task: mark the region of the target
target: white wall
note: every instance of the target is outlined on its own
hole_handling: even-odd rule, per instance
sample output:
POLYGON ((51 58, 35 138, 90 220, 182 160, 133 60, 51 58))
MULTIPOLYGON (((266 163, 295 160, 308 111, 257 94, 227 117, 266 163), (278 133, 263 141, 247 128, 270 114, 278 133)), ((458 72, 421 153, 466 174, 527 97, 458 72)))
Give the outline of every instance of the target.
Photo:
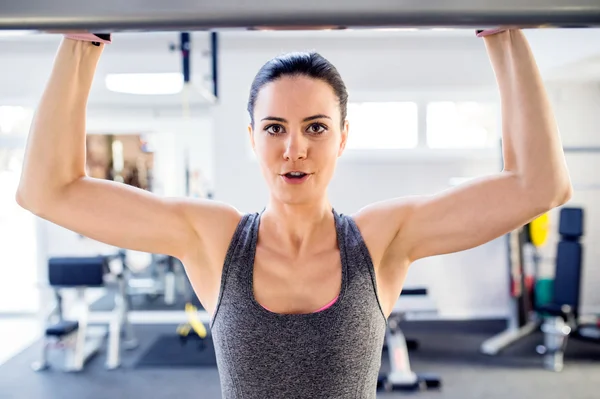
MULTIPOLYGON (((257 164, 248 155, 246 100, 252 79, 262 64, 275 55, 287 51, 315 49, 336 64, 349 89, 351 101, 417 98, 476 99, 496 98, 495 80, 482 42, 468 38, 418 38, 358 39, 350 41, 292 38, 284 41, 275 39, 257 41, 224 35, 221 40, 220 105, 212 109, 215 131, 216 198, 231 203, 246 213, 261 210, 267 199, 267 191, 257 164)), ((350 213, 371 202, 397 196, 432 193, 448 188, 451 177, 480 175, 499 171, 501 161, 497 155, 473 157, 408 157, 398 154, 397 159, 381 158, 342 159, 330 188, 330 199, 339 212, 350 213)), ((508 273, 504 238, 501 238, 473 250, 421 260, 410 271, 406 285, 426 285, 435 297, 442 317, 473 317, 502 316, 508 312, 508 273)), ((591 111, 600 104, 596 88, 589 89, 583 97, 591 102, 580 108, 580 86, 575 91, 559 91, 555 103, 559 107, 558 118, 563 134, 581 144, 588 144, 592 129, 581 129, 594 126, 595 113, 591 111)), ((586 283, 585 305, 589 309, 600 305, 600 299, 588 288, 600 280, 591 278, 586 283)), ((583 194, 577 193, 573 202, 581 201, 583 194)), ((595 256, 589 252, 586 261, 595 256)), ((582 171, 573 169, 578 177, 582 171)))

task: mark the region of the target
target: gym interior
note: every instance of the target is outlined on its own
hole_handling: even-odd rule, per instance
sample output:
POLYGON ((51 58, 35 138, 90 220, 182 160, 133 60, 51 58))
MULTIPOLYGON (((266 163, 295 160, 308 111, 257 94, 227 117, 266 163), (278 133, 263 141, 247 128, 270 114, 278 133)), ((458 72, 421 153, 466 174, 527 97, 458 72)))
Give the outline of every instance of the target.
MULTIPOLYGON (((470 29, 419 29, 415 28, 301 31, 117 32, 100 61, 88 104, 86 164, 89 176, 122 182, 165 196, 208 198, 226 202, 245 212, 261 211, 267 201, 267 190, 248 139, 246 103, 252 79, 263 63, 282 52, 316 50, 337 66, 350 92, 348 115, 351 127, 347 149, 338 164, 328 195, 337 211, 349 214, 372 202, 394 197, 432 194, 502 169, 500 97, 483 42, 470 29)), ((385 335, 378 397, 463 398, 597 398, 600 372, 600 257, 600 154, 600 29, 532 29, 526 31, 554 109, 574 189, 571 200, 512 233, 470 250, 420 260, 413 264, 385 335)), ((196 298, 180 261, 171 257, 114 248, 42 220, 17 205, 15 197, 33 113, 49 75, 61 35, 0 31, 0 338, 0 398, 50 399, 125 397, 169 398, 183 395, 214 399, 222 397, 207 314, 196 298)))

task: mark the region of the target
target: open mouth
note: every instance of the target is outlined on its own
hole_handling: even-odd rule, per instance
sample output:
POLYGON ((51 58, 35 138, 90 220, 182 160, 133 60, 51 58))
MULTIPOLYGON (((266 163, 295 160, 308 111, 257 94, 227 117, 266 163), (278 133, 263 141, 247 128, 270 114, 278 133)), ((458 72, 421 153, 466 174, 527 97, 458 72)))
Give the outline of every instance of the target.
POLYGON ((305 182, 306 180, 310 178, 311 174, 297 171, 292 171, 294 172, 289 172, 285 174, 281 175, 284 181, 289 184, 301 184, 305 182))
POLYGON ((284 176, 289 179, 301 179, 308 175, 307 174, 302 172, 291 172, 284 174, 284 176))

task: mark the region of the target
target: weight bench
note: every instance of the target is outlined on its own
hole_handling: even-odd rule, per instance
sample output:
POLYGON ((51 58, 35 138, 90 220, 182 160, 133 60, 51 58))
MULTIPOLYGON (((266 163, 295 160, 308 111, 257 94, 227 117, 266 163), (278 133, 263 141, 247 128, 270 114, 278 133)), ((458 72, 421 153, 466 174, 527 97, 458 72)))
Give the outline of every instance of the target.
POLYGON ((147 302, 153 302, 162 295, 165 304, 171 306, 176 304, 177 300, 177 295, 181 294, 187 298, 191 293, 186 283, 186 276, 181 263, 175 258, 170 256, 153 254, 151 263, 152 275, 149 277, 133 277, 133 273, 130 272, 130 278, 128 278, 128 290, 127 292, 129 296, 140 295, 145 295, 147 302))
MULTIPOLYGON (((410 364, 408 350, 418 348, 418 341, 413 339, 407 339, 404 335, 400 327, 400 323, 410 311, 402 308, 402 297, 425 299, 427 298, 427 289, 423 288, 415 288, 413 289, 403 289, 401 293, 401 297, 388 319, 388 326, 385 338, 388 350, 391 371, 386 375, 379 377, 378 386, 383 390, 387 391, 402 390, 416 390, 422 388, 437 388, 441 387, 441 378, 435 374, 416 373, 412 371, 410 364)), ((425 311, 435 311, 435 307, 430 305, 425 311)))
POLYGON ((48 360, 49 348, 56 347, 61 348, 65 358, 63 370, 69 372, 81 371, 88 360, 98 352, 103 344, 104 340, 108 335, 108 353, 106 363, 106 369, 114 369, 120 366, 120 336, 124 326, 126 338, 124 345, 126 349, 132 349, 138 346, 127 318, 127 310, 125 294, 125 283, 121 272, 117 277, 119 294, 115 298, 114 318, 109 324, 108 328, 98 328, 96 333, 88 326, 89 310, 85 297, 86 288, 99 287, 104 287, 104 276, 109 273, 108 262, 116 258, 112 256, 98 256, 93 257, 51 258, 48 263, 48 280, 56 300, 55 306, 49 314, 46 327, 44 331, 44 340, 41 359, 33 364, 32 368, 36 371, 47 370, 50 366, 48 360), (63 299, 64 290, 76 290, 75 304, 77 316, 77 320, 68 320, 64 318, 63 299))
POLYGON ((579 322, 579 303, 582 268, 582 246, 579 239, 583 236, 583 208, 562 208, 560 212, 559 233, 561 237, 557 247, 553 296, 551 303, 536 307, 536 310, 544 319, 541 329, 544 335, 544 344, 537 347, 537 352, 544 356, 544 368, 557 372, 563 370, 564 352, 569 338, 577 339, 600 344, 600 324, 583 324, 579 322))

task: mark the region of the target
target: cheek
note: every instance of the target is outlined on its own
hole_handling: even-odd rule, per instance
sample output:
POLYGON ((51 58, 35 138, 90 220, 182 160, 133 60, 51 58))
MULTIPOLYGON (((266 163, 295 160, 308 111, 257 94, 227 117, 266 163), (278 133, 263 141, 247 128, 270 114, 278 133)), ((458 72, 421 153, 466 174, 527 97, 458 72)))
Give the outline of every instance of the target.
POLYGON ((255 148, 257 158, 258 158, 262 168, 266 171, 278 168, 281 158, 281 150, 278 145, 272 141, 267 140, 263 140, 257 141, 255 148))
POLYGON ((329 172, 334 169, 337 161, 338 155, 338 148, 332 145, 327 145, 325 146, 318 146, 313 153, 313 159, 318 162, 320 169, 325 172, 329 172))

